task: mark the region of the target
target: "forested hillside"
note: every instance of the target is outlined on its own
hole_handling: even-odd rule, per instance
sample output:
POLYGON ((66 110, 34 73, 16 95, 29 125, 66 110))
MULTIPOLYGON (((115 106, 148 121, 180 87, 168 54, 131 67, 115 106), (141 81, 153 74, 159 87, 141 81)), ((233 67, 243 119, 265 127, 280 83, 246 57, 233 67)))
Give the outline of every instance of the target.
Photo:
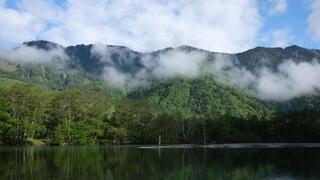
MULTIPOLYGON (((178 54, 170 54, 174 48, 169 48, 149 53, 139 53, 122 46, 107 46, 102 52, 108 52, 106 57, 93 55, 93 45, 85 45, 73 46, 65 48, 56 44, 44 41, 26 42, 27 47, 34 47, 43 54, 53 48, 61 48, 67 58, 63 61, 55 54, 55 58, 59 63, 52 64, 52 61, 27 62, 13 61, 5 57, 0 58, 0 144, 57 144, 61 145, 76 144, 99 144, 114 143, 153 144, 158 143, 159 135, 162 139, 162 143, 210 143, 233 142, 315 142, 320 140, 320 121, 319 116, 320 98, 318 89, 313 93, 279 101, 264 99, 251 92, 256 86, 253 82, 244 88, 236 83, 225 83, 221 77, 225 72, 232 76, 239 71, 229 70, 236 66, 248 69, 246 73, 259 74, 259 68, 269 68, 276 72, 282 70, 277 67, 285 58, 292 58, 295 63, 312 61, 320 57, 318 51, 306 49, 294 46, 284 49, 278 48, 258 48, 237 54, 220 54, 185 46, 180 46, 178 54), (206 54, 206 59, 200 66, 201 73, 191 68, 187 71, 170 71, 166 60, 193 61, 187 57, 203 57, 202 52, 206 54), (222 56, 224 64, 229 59, 233 64, 215 70, 212 75, 206 70, 222 56)), ((176 64, 175 68, 184 64, 176 64)), ((241 76, 239 81, 244 80, 241 76)), ((197 62, 194 66, 201 64, 197 62)))
POLYGON ((228 115, 245 118, 252 116, 256 116, 260 118, 269 116, 272 111, 272 106, 268 106, 268 104, 261 101, 236 87, 226 86, 214 80, 214 77, 210 76, 204 76, 196 79, 190 79, 178 78, 166 80, 155 80, 150 84, 145 87, 139 87, 129 92, 128 97, 131 99, 147 99, 160 106, 162 110, 167 112, 176 111, 181 112, 187 116, 191 116, 195 115, 200 116, 228 115))

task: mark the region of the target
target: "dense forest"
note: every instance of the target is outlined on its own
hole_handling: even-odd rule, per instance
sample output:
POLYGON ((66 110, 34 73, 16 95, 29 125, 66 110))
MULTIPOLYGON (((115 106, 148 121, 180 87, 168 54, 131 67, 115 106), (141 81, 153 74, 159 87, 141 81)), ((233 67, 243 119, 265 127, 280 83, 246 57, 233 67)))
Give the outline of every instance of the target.
MULTIPOLYGON (((38 85, 5 78, 1 78, 0 97, 0 143, 5 144, 51 144, 62 145, 85 144, 157 144, 160 135, 163 144, 180 143, 200 143, 249 142, 318 142, 320 135, 320 112, 313 110, 303 110, 288 112, 277 112, 257 100, 253 102, 249 101, 234 102, 230 106, 233 108, 228 108, 222 102, 210 101, 202 104, 206 110, 190 108, 185 109, 183 104, 179 105, 169 104, 176 102, 167 100, 177 89, 163 94, 159 93, 168 91, 165 85, 156 88, 158 93, 151 93, 152 86, 144 91, 133 91, 125 98, 114 96, 104 92, 85 88, 71 88, 55 90, 38 85), (145 98, 139 97, 145 94, 145 98), (252 106, 250 111, 250 102, 252 106)), ((225 94, 222 98, 239 99, 244 98, 249 95, 236 93, 228 94, 228 89, 220 87, 225 94)), ((198 94, 194 94, 192 98, 186 98, 182 92, 175 94, 176 98, 185 98, 187 102, 198 103, 194 100, 205 99, 197 97, 202 94, 197 90, 198 94)), ((166 83, 172 83, 184 80, 178 79, 166 83)), ((185 85, 190 85, 186 79, 185 85)))

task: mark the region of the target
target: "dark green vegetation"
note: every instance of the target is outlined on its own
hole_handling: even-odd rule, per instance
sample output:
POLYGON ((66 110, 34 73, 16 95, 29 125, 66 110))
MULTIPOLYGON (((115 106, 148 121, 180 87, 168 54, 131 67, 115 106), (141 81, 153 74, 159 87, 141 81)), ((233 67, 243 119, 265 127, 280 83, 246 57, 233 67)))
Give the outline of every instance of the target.
POLYGON ((311 110, 277 113, 271 110, 267 105, 235 88, 224 87, 205 77, 203 79, 189 80, 177 79, 158 84, 149 88, 130 91, 127 96, 114 96, 104 91, 82 88, 69 88, 62 90, 53 90, 42 86, 4 78, 0 79, 3 84, 0 89, 0 142, 6 144, 16 144, 33 143, 37 139, 49 144, 94 144, 117 143, 154 144, 158 142, 158 136, 162 136, 162 143, 209 143, 232 142, 314 142, 319 141, 320 133, 320 115, 317 111, 311 110), (206 84, 198 81, 211 82, 206 84))
POLYGON ((223 180, 280 179, 319 179, 320 175, 319 149, 207 149, 163 149, 159 150, 149 149, 138 149, 133 147, 115 146, 110 147, 100 146, 72 146, 69 147, 0 147, 0 169, 1 179, 31 179, 35 180, 50 179, 77 179, 81 180, 92 179, 105 179, 112 180, 116 179, 127 180, 139 180, 143 179, 166 180, 223 180))
MULTIPOLYGON (((57 144, 61 145, 78 144, 157 144, 160 135, 163 144, 180 143, 211 143, 234 142, 320 142, 320 99, 318 95, 313 95, 297 98, 286 102, 278 103, 261 101, 239 88, 222 84, 216 81, 214 76, 205 74, 194 79, 183 78, 179 77, 166 79, 153 79, 146 85, 133 88, 115 88, 107 84, 99 78, 104 64, 95 57, 90 55, 90 46, 79 45, 65 48, 66 53, 72 58, 66 69, 60 69, 44 64, 16 64, 0 59, 0 143, 13 145, 18 144, 57 144)), ((274 49, 258 48, 243 53, 229 56, 240 58, 242 65, 252 69, 263 65, 256 59, 266 56, 270 56, 270 61, 263 66, 276 67, 277 59, 295 56, 300 56, 306 59, 312 57, 317 58, 319 54, 315 51, 294 46, 284 49, 278 48, 274 49)), ((111 56, 120 71, 135 72, 142 65, 138 62, 142 55, 127 48, 110 46, 123 52, 123 56, 116 53, 111 56)), ((49 48, 47 42, 30 42, 29 45, 44 49, 49 48)), ((186 46, 183 46, 184 51, 200 50, 186 46)), ((162 51, 157 51, 150 54, 156 56, 162 51)))

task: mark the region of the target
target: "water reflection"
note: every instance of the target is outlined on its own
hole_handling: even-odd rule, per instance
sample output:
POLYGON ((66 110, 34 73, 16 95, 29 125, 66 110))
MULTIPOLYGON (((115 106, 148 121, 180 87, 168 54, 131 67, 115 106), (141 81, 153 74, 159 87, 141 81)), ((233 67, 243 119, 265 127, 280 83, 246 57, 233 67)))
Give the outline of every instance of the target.
POLYGON ((196 149, 162 149, 161 151, 152 149, 138 149, 134 147, 124 146, 106 146, 102 147, 88 146, 81 146, 77 147, 4 147, 0 148, 0 179, 105 179, 128 179, 132 180, 139 179, 225 179, 275 179, 279 178, 292 179, 319 179, 320 175, 320 149, 262 149, 258 150, 250 149, 221 149, 217 150, 200 148, 196 149))

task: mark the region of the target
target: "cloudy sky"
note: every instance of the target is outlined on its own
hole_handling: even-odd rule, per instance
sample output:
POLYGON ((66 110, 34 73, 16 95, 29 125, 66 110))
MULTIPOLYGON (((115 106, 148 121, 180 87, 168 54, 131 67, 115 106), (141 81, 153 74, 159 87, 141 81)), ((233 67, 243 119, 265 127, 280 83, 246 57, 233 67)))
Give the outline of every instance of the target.
POLYGON ((276 46, 283 47, 294 44, 310 48, 320 48, 320 0, 174 0, 91 0, 0 0, 0 48, 5 49, 13 48, 25 41, 42 39, 56 42, 65 46, 79 44, 87 44, 98 43, 128 46, 133 49, 141 51, 150 51, 170 46, 189 45, 213 51, 234 52, 242 51, 257 46, 276 46))

